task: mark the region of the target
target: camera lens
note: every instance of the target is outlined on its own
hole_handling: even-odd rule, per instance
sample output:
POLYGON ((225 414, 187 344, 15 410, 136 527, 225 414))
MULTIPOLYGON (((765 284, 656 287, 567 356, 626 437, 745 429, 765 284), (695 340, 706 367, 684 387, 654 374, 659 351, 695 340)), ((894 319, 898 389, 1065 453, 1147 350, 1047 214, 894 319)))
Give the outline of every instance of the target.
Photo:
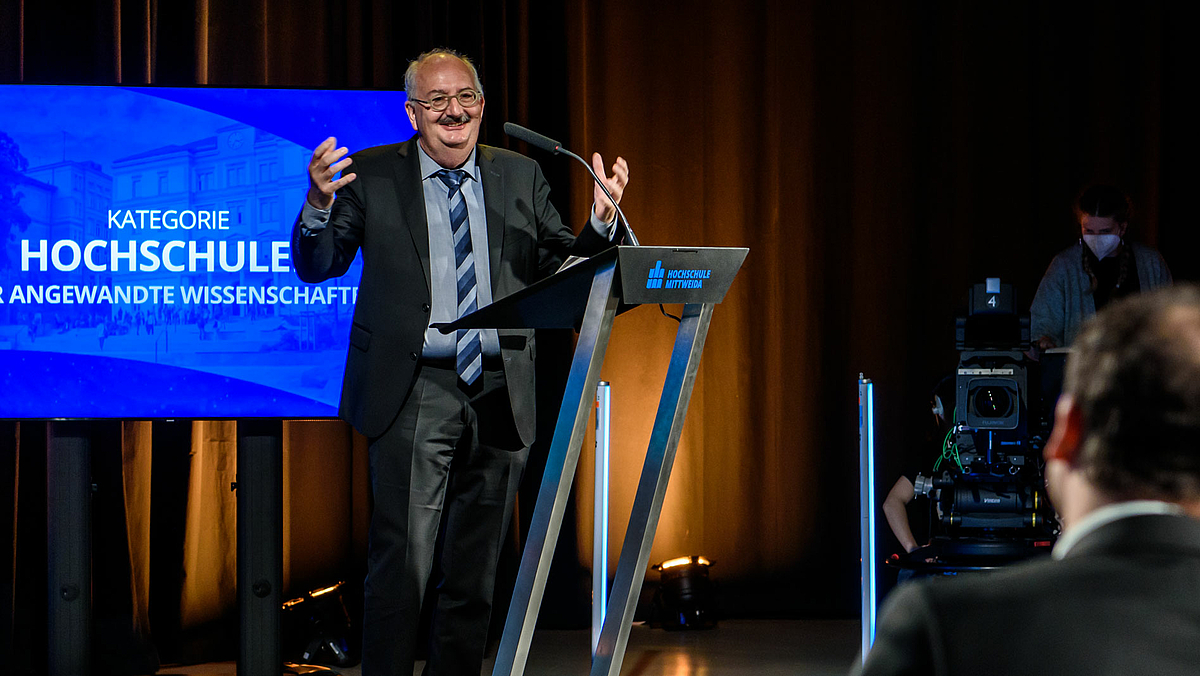
POLYGON ((1012 397, 1007 389, 994 386, 985 386, 976 390, 972 401, 976 413, 981 416, 991 418, 999 418, 1008 416, 1012 408, 1012 397))

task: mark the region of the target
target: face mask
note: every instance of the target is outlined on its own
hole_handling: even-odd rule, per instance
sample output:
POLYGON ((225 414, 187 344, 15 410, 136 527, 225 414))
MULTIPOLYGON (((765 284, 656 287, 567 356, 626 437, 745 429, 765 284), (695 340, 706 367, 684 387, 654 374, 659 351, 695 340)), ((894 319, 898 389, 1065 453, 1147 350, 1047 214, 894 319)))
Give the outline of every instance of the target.
POLYGON ((1115 234, 1097 235, 1090 235, 1086 234, 1081 237, 1098 259, 1103 259, 1115 251, 1121 243, 1121 237, 1115 234))

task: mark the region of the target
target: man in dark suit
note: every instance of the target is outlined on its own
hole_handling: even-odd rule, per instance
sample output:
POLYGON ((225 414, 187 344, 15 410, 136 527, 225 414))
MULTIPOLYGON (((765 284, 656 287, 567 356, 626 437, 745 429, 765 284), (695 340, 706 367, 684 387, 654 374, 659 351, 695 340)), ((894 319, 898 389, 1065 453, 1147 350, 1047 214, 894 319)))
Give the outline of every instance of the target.
MULTIPOLYGON (((476 71, 467 58, 447 50, 434 50, 413 61, 406 74, 407 113, 418 136, 408 142, 363 150, 348 158, 332 137, 315 149, 310 168, 311 188, 293 232, 294 267, 303 281, 316 282, 344 274, 360 248, 364 262, 347 357, 340 414, 368 438, 374 506, 370 528, 365 600, 362 674, 366 676, 412 674, 418 618, 431 571, 439 570, 426 674, 479 674, 484 654, 497 560, 534 431, 534 335, 530 330, 472 330, 444 336, 429 324, 450 321, 546 277, 569 255, 594 253, 611 245, 615 234, 615 209, 599 189, 589 222, 577 238, 548 200, 549 188, 536 162, 510 151, 476 144, 485 101, 476 71)), ((628 165, 619 157, 608 178, 598 154, 592 163, 618 201, 628 180, 628 165)))
POLYGON ((1105 674, 1165 676, 1200 673, 1200 474, 1200 289, 1191 286, 1162 290, 1112 303, 1085 326, 1068 360, 1063 393, 1057 405, 1055 426, 1045 450, 1047 486, 1065 528, 1053 551, 1053 560, 1016 566, 994 574, 956 581, 928 581, 898 587, 884 606, 876 641, 861 672, 870 676, 901 674, 950 675, 1105 674))

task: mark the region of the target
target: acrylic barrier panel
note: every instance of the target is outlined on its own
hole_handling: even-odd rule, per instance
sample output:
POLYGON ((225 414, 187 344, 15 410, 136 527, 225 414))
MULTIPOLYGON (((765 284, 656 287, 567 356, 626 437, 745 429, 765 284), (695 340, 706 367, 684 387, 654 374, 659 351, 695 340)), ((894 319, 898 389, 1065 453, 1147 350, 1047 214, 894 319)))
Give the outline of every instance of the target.
POLYGON ((352 151, 411 137, 402 92, 23 85, 0 85, 0 418, 324 417, 336 415, 351 319, 361 270, 360 258, 343 277, 314 286, 299 281, 291 265, 290 232, 308 189, 307 166, 314 147, 331 134, 352 151))

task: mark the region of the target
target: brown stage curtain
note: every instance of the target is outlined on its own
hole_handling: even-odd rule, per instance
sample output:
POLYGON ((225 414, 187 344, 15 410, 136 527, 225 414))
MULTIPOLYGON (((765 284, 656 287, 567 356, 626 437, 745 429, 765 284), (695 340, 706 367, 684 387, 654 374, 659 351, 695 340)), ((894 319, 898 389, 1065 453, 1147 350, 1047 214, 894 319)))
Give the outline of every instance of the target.
MULTIPOLYGON (((741 611, 854 614, 859 586, 856 379, 860 371, 877 382, 880 421, 878 495, 885 495, 910 452, 931 465, 936 448, 920 447, 929 391, 954 368, 953 316, 965 306, 967 287, 994 275, 1014 284, 1024 311, 1052 255, 1079 237, 1069 209, 1075 194, 1089 182, 1112 182, 1130 192, 1140 211, 1132 236, 1162 248, 1177 278, 1196 279, 1192 207, 1195 141, 1183 102, 1195 49, 1169 3, 838 3, 785 1, 654 3, 616 0, 602 3, 573 2, 568 13, 572 148, 628 158, 632 177, 624 206, 645 244, 750 246, 744 269, 715 314, 651 560, 706 554, 741 611)), ((649 307, 619 318, 603 374, 614 386, 611 543, 621 542, 675 325, 649 307)), ((581 460, 580 562, 591 562, 591 459, 581 460)), ((576 211, 590 200, 584 176, 576 175, 573 194, 576 211)))

